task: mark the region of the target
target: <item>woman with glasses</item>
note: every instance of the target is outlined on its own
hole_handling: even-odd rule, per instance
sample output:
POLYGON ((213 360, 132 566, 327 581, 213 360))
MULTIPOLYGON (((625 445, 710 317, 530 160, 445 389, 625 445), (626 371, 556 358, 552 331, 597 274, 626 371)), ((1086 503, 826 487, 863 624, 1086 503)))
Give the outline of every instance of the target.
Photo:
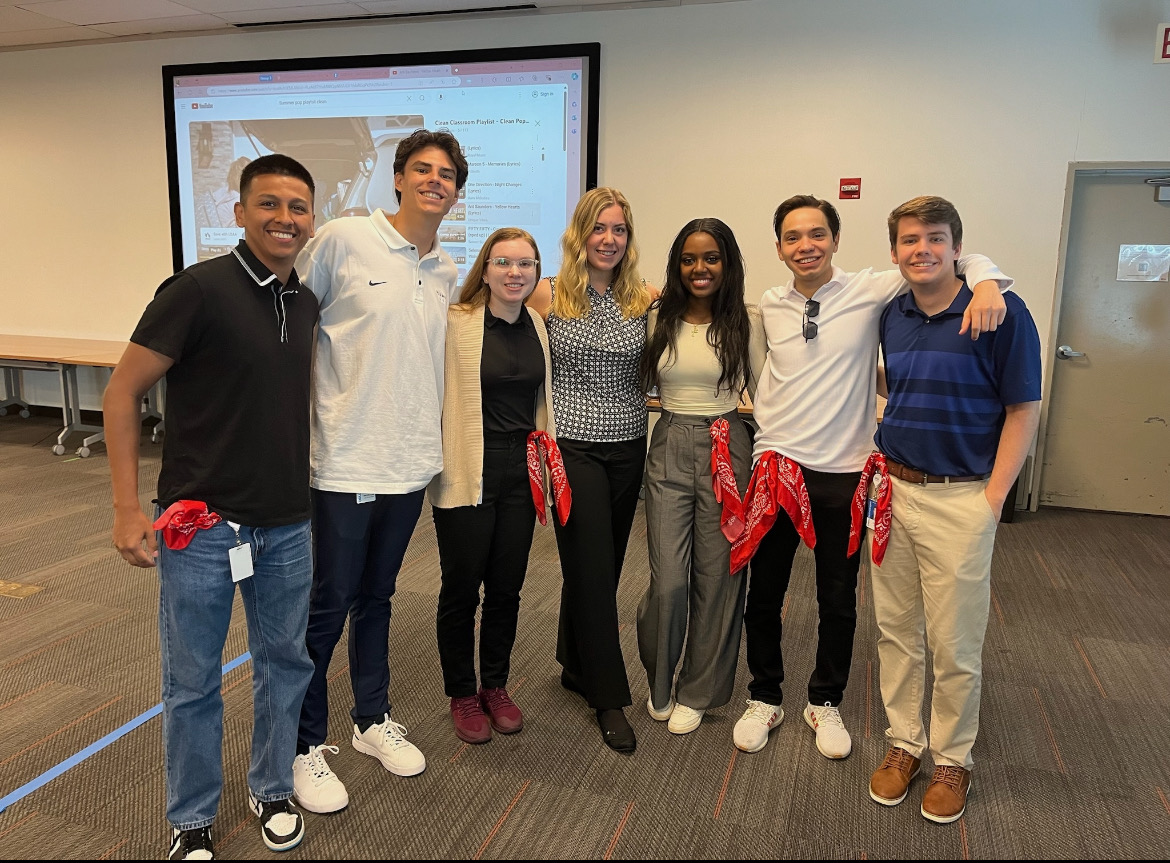
POLYGON ((488 238, 464 282, 459 302, 448 311, 442 427, 443 470, 428 486, 440 555, 441 583, 436 624, 441 665, 456 735, 467 743, 486 743, 494 730, 506 734, 522 730, 523 716, 506 691, 522 586, 525 577, 536 517, 527 459, 527 441, 533 430, 556 434, 549 408, 552 378, 547 331, 543 320, 524 305, 540 277, 539 255, 534 237, 520 228, 502 228, 488 238), (480 633, 480 674, 478 688, 474 663, 475 621, 481 583, 484 591, 480 633))
POLYGON ((722 480, 721 498, 743 498, 751 476, 752 436, 737 410, 744 388, 752 392, 767 349, 759 311, 745 306, 745 271, 741 252, 731 229, 719 219, 703 218, 685 224, 671 246, 662 294, 649 311, 650 334, 640 369, 643 388, 659 392, 663 412, 654 427, 646 463, 645 506, 651 582, 638 610, 638 640, 641 659, 649 679, 648 713, 678 735, 697 729, 706 710, 727 704, 733 691, 747 587, 747 568, 731 573, 731 542, 723 531, 724 509, 713 486, 722 480), (712 441, 732 472, 713 476, 712 441), (672 686, 680 659, 682 663, 672 700, 672 686))
POLYGON ((595 712, 605 745, 627 754, 636 748, 636 737, 622 710, 632 703, 618 632, 617 587, 639 495, 644 464, 647 415, 638 367, 646 336, 646 314, 653 296, 638 274, 638 254, 629 202, 617 189, 596 188, 582 196, 562 240, 563 258, 558 276, 541 282, 530 303, 547 319, 552 361, 554 410, 565 469, 574 496, 568 523, 556 528, 563 578, 557 658, 563 668, 562 685, 583 696, 595 712))

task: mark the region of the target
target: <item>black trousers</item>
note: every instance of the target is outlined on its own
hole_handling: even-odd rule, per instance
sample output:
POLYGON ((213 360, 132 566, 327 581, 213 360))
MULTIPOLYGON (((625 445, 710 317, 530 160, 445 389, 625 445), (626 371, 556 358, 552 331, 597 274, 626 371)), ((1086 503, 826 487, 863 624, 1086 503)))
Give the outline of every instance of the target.
POLYGON ((558 439, 572 493, 572 512, 565 526, 555 525, 563 579, 557 650, 557 659, 567 674, 581 686, 590 705, 596 709, 618 709, 632 703, 618 631, 617 588, 641 486, 646 450, 645 436, 629 441, 603 443, 558 439))
POLYGON ((380 718, 391 709, 388 692, 390 681, 388 640, 391 616, 391 601, 405 552, 421 511, 424 490, 403 494, 377 495, 375 501, 358 505, 355 494, 313 490, 312 494, 315 564, 306 642, 315 670, 302 706, 298 742, 299 752, 308 752, 308 747, 325 744, 328 728, 328 666, 349 617, 349 669, 354 698, 353 722, 380 718))
POLYGON ((437 638, 446 696, 465 697, 477 693, 474 659, 476 609, 480 606, 480 585, 484 591, 479 643, 480 677, 484 689, 505 687, 509 676, 511 652, 515 641, 520 597, 528 563, 536 516, 527 473, 525 432, 512 435, 484 435, 483 501, 478 505, 433 510, 442 577, 436 621, 437 638))
MULTIPOLYGON (((861 553, 847 557, 852 501, 861 473, 824 473, 802 468, 809 496, 816 541, 814 552, 819 624, 815 667, 808 686, 809 703, 839 705, 848 682, 856 622, 856 589, 861 553)), ((795 555, 800 539, 790 519, 782 510, 775 524, 762 541, 752 561, 745 619, 747 661, 752 677, 749 689, 752 699, 775 705, 781 704, 784 675, 782 641, 782 613, 795 555)))

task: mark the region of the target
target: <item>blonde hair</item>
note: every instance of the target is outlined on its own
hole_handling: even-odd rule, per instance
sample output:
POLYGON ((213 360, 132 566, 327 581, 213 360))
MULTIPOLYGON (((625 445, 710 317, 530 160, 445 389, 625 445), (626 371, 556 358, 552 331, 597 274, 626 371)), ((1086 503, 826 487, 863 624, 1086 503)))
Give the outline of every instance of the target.
POLYGON ((531 246, 537 260, 535 278, 536 283, 541 279, 540 258, 538 246, 532 235, 524 229, 513 227, 506 227, 497 230, 485 241, 473 265, 468 272, 461 289, 459 304, 469 310, 485 305, 490 298, 490 289, 485 280, 485 272, 494 247, 498 243, 513 240, 523 240, 531 246))
POLYGON ((612 289, 614 297, 625 319, 635 318, 645 314, 651 302, 651 297, 638 272, 638 252, 630 205, 620 191, 605 186, 589 190, 578 202, 571 221, 562 238, 563 256, 550 312, 563 320, 585 317, 589 313, 586 241, 591 235, 603 210, 615 205, 621 208, 627 231, 627 243, 624 255, 613 271, 612 289))

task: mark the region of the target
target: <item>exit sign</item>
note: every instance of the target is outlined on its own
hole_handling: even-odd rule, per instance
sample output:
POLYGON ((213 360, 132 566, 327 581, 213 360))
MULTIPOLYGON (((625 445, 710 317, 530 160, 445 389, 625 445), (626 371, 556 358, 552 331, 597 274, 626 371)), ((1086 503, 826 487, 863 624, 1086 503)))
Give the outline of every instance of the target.
POLYGON ((1156 42, 1155 63, 1170 63, 1170 23, 1163 23, 1158 25, 1156 42))

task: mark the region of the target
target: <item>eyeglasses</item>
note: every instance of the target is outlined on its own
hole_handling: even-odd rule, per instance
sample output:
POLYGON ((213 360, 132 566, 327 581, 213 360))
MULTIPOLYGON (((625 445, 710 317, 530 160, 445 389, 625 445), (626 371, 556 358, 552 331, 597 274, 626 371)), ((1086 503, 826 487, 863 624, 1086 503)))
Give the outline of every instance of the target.
POLYGON ((803 336, 806 342, 816 338, 818 331, 818 325, 810 319, 815 317, 819 314, 820 308, 819 302, 811 299, 806 301, 804 309, 804 318, 802 328, 803 336))
POLYGON ((539 262, 537 259, 529 258, 524 258, 515 260, 504 257, 495 257, 488 260, 489 266, 497 270, 506 271, 510 270, 515 266, 522 272, 527 273, 533 271, 539 262))

